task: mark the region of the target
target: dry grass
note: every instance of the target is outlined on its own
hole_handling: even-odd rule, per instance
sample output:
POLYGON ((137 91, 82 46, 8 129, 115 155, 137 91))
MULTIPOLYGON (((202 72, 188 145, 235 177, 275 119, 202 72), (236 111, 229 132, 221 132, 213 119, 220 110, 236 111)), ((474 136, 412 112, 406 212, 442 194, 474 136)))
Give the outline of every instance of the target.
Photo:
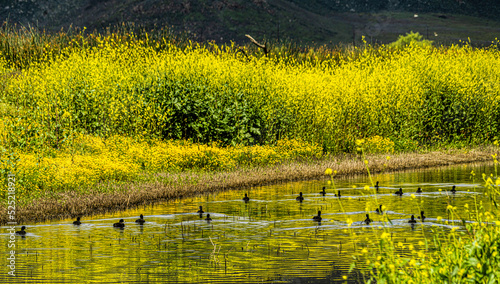
MULTIPOLYGON (((290 181, 327 178, 323 173, 327 167, 338 171, 336 178, 361 174, 366 174, 366 168, 362 160, 358 157, 347 155, 326 158, 315 162, 291 163, 269 167, 260 167, 241 169, 230 172, 207 173, 189 172, 174 174, 165 173, 157 175, 153 178, 154 182, 135 182, 123 184, 102 184, 85 194, 74 192, 57 193, 35 201, 26 206, 18 207, 16 211, 16 218, 18 223, 33 222, 105 213, 164 201, 218 191, 241 189, 290 181), (103 193, 103 188, 108 191, 103 193)), ((491 154, 498 153, 498 149, 488 147, 469 150, 453 150, 424 153, 411 153, 392 155, 390 159, 386 159, 387 155, 376 155, 368 156, 371 174, 383 171, 390 172, 476 162, 491 161, 491 154)), ((0 224, 5 224, 7 220, 7 209, 4 205, 0 210, 0 224)))

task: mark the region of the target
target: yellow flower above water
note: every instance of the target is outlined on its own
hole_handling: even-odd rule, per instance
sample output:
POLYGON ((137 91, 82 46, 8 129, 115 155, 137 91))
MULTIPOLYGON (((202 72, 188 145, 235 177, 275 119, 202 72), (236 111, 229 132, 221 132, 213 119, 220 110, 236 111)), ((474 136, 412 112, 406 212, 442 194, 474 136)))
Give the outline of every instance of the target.
POLYGON ((325 171, 325 175, 332 175, 333 171, 331 168, 327 168, 325 171))

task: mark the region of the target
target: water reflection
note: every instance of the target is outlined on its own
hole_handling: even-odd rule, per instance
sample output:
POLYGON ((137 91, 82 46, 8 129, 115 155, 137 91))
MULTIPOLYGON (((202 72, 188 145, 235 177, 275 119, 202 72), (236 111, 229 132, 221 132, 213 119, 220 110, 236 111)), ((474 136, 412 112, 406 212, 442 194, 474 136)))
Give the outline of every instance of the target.
MULTIPOLYGON (((472 205, 485 199, 479 182, 471 180, 470 171, 489 174, 494 169, 486 165, 464 166, 373 176, 379 181, 378 194, 375 188, 364 189, 369 180, 365 177, 336 180, 337 190, 327 186, 326 180, 289 183, 246 190, 250 201, 244 202, 242 191, 228 191, 105 215, 81 218, 82 225, 73 225, 73 220, 32 224, 26 226, 26 238, 16 237, 16 278, 11 278, 5 273, 0 276, 0 283, 113 282, 227 283, 236 282, 250 283, 266 281, 308 283, 320 279, 326 283, 340 281, 350 265, 353 253, 370 245, 372 239, 379 235, 382 229, 389 227, 392 239, 405 245, 413 244, 419 250, 419 240, 426 236, 450 230, 454 227, 462 228, 462 218, 468 219, 475 209, 472 205), (448 216, 447 205, 456 206, 459 216, 448 216), (123 218, 124 229, 112 227, 123 218), (141 225, 135 222, 144 213, 145 224, 141 225), (463 213, 464 204, 469 204, 470 214, 463 213), (321 210, 321 221, 312 220, 321 210), (399 188, 404 188, 401 196, 394 194, 399 188), (416 217, 425 212, 425 221, 416 217), (413 214, 417 223, 408 223, 413 214), (451 193, 452 185, 456 185, 456 193, 451 193), (297 201, 300 191, 303 198, 302 202, 297 201), (326 187, 324 196, 319 192, 326 187), (205 220, 209 213, 212 221, 205 220), (366 223, 367 213, 371 222, 366 223)), ((9 253, 7 227, 3 227, 0 238, 5 256, 9 253)), ((0 263, 7 266, 7 257, 3 257, 0 263)))

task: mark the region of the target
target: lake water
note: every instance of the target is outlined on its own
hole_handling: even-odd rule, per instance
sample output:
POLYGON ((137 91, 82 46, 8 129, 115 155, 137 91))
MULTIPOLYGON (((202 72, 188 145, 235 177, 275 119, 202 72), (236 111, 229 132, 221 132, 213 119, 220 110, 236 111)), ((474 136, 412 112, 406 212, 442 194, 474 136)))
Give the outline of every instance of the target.
POLYGON ((296 182, 254 188, 238 191, 228 191, 168 202, 127 211, 82 218, 83 225, 74 226, 71 219, 43 223, 27 224, 27 237, 17 236, 15 241, 16 261, 15 277, 7 276, 7 264, 9 235, 6 226, 1 227, 0 242, 4 257, 0 261, 3 268, 0 277, 0 283, 159 283, 334 283, 342 280, 352 262, 352 255, 368 245, 370 241, 386 227, 396 242, 415 245, 426 236, 449 231, 454 226, 462 226, 457 220, 471 217, 462 212, 466 203, 474 214, 474 204, 487 200, 483 193, 481 173, 491 174, 495 171, 491 164, 465 165, 407 172, 374 175, 372 180, 380 182, 379 194, 363 188, 370 182, 367 176, 335 179, 335 185, 341 194, 340 198, 336 196, 331 184, 327 184, 327 180, 296 182), (413 226, 407 223, 411 215, 418 216, 423 209, 427 218, 413 226), (376 213, 377 204, 384 205, 390 222, 384 221, 384 216, 376 213), (446 209, 449 204, 456 206, 459 216, 449 216, 446 209), (123 218, 125 222, 125 229, 113 228, 112 224, 123 218), (319 222, 311 220, 318 210, 322 211, 323 220, 319 222), (134 222, 143 213, 147 222, 141 226, 134 222), (368 213, 373 222, 367 226, 363 221, 368 213), (302 203, 296 201, 299 192, 303 192, 304 199, 302 203), (201 218, 197 212, 199 205, 206 212, 201 218), (323 186, 327 187, 325 197, 318 194, 323 186), (246 192, 251 200, 246 204, 242 199, 246 192), (403 187, 403 197, 393 193, 403 187), (211 214, 212 222, 205 221, 206 213, 211 214), (457 193, 451 194, 452 184, 456 186, 457 193), (474 182, 470 174, 473 169, 476 174, 474 182), (424 193, 414 193, 419 186, 424 193))

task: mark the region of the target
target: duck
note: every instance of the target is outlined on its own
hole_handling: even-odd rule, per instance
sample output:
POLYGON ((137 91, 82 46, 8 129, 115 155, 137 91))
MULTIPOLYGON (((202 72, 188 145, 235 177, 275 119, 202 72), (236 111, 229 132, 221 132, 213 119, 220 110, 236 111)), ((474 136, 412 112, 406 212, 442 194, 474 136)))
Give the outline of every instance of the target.
POLYGON ((338 190, 338 192, 335 196, 339 197, 340 199, 341 195, 340 190, 338 190))
POLYGON ((364 221, 367 225, 371 223, 373 220, 369 218, 369 214, 366 214, 366 219, 364 221))
POLYGON ((452 193, 456 193, 456 188, 455 190, 456 186, 454 184, 451 190, 452 193))
POLYGON ((114 222, 113 227, 121 228, 124 228, 125 227, 124 220, 125 219, 119 219, 121 220, 117 223, 115 223, 114 222))
POLYGON ((197 213, 201 214, 205 212, 203 210, 201 205, 200 207, 199 205, 199 211, 198 209, 197 213))
POLYGON ((302 202, 304 199, 303 195, 302 197, 302 192, 300 192, 298 198, 297 196, 296 200, 302 202))
POLYGON ((247 193, 245 193, 245 198, 244 196, 243 201, 247 202, 251 199, 247 196, 247 193))
POLYGON ((417 217, 423 221, 425 220, 426 216, 424 215, 424 211, 421 211, 420 215, 421 216, 417 217))
POLYGON ((379 205, 379 208, 376 209, 376 212, 379 214, 383 214, 382 207, 382 205, 379 205))
POLYGON ((399 189, 399 190, 394 193, 397 195, 402 196, 403 194, 402 188, 399 189))
POLYGON ((417 193, 422 193, 422 189, 419 187, 416 192, 417 193))
POLYGON ((377 193, 379 190, 379 181, 377 181, 375 187, 377 193))
POLYGON ((323 187, 321 192, 320 190, 320 194, 323 196, 327 195, 326 194, 326 190, 325 192, 326 187, 323 187))
POLYGON ((25 236, 26 234, 26 230, 25 232, 26 227, 24 226, 22 226, 21 229, 21 231, 16 231, 15 234, 18 235, 25 236))
POLYGON ((418 222, 415 220, 415 219, 414 215, 412 215, 411 218, 412 219, 407 222, 413 224, 416 223, 418 222))
POLYGON ((207 214, 207 217, 204 219, 208 222, 212 220, 212 218, 210 216, 210 214, 207 214))
POLYGON ((142 225, 147 221, 145 221, 143 216, 141 213, 139 220, 138 218, 135 222, 141 225, 142 225))
POLYGON ((77 217, 76 221, 73 222, 73 225, 81 225, 81 221, 79 220, 82 218, 78 217, 77 217))
POLYGON ((322 219, 321 215, 321 211, 318 211, 318 215, 313 217, 313 220, 317 221, 321 221, 322 219))

